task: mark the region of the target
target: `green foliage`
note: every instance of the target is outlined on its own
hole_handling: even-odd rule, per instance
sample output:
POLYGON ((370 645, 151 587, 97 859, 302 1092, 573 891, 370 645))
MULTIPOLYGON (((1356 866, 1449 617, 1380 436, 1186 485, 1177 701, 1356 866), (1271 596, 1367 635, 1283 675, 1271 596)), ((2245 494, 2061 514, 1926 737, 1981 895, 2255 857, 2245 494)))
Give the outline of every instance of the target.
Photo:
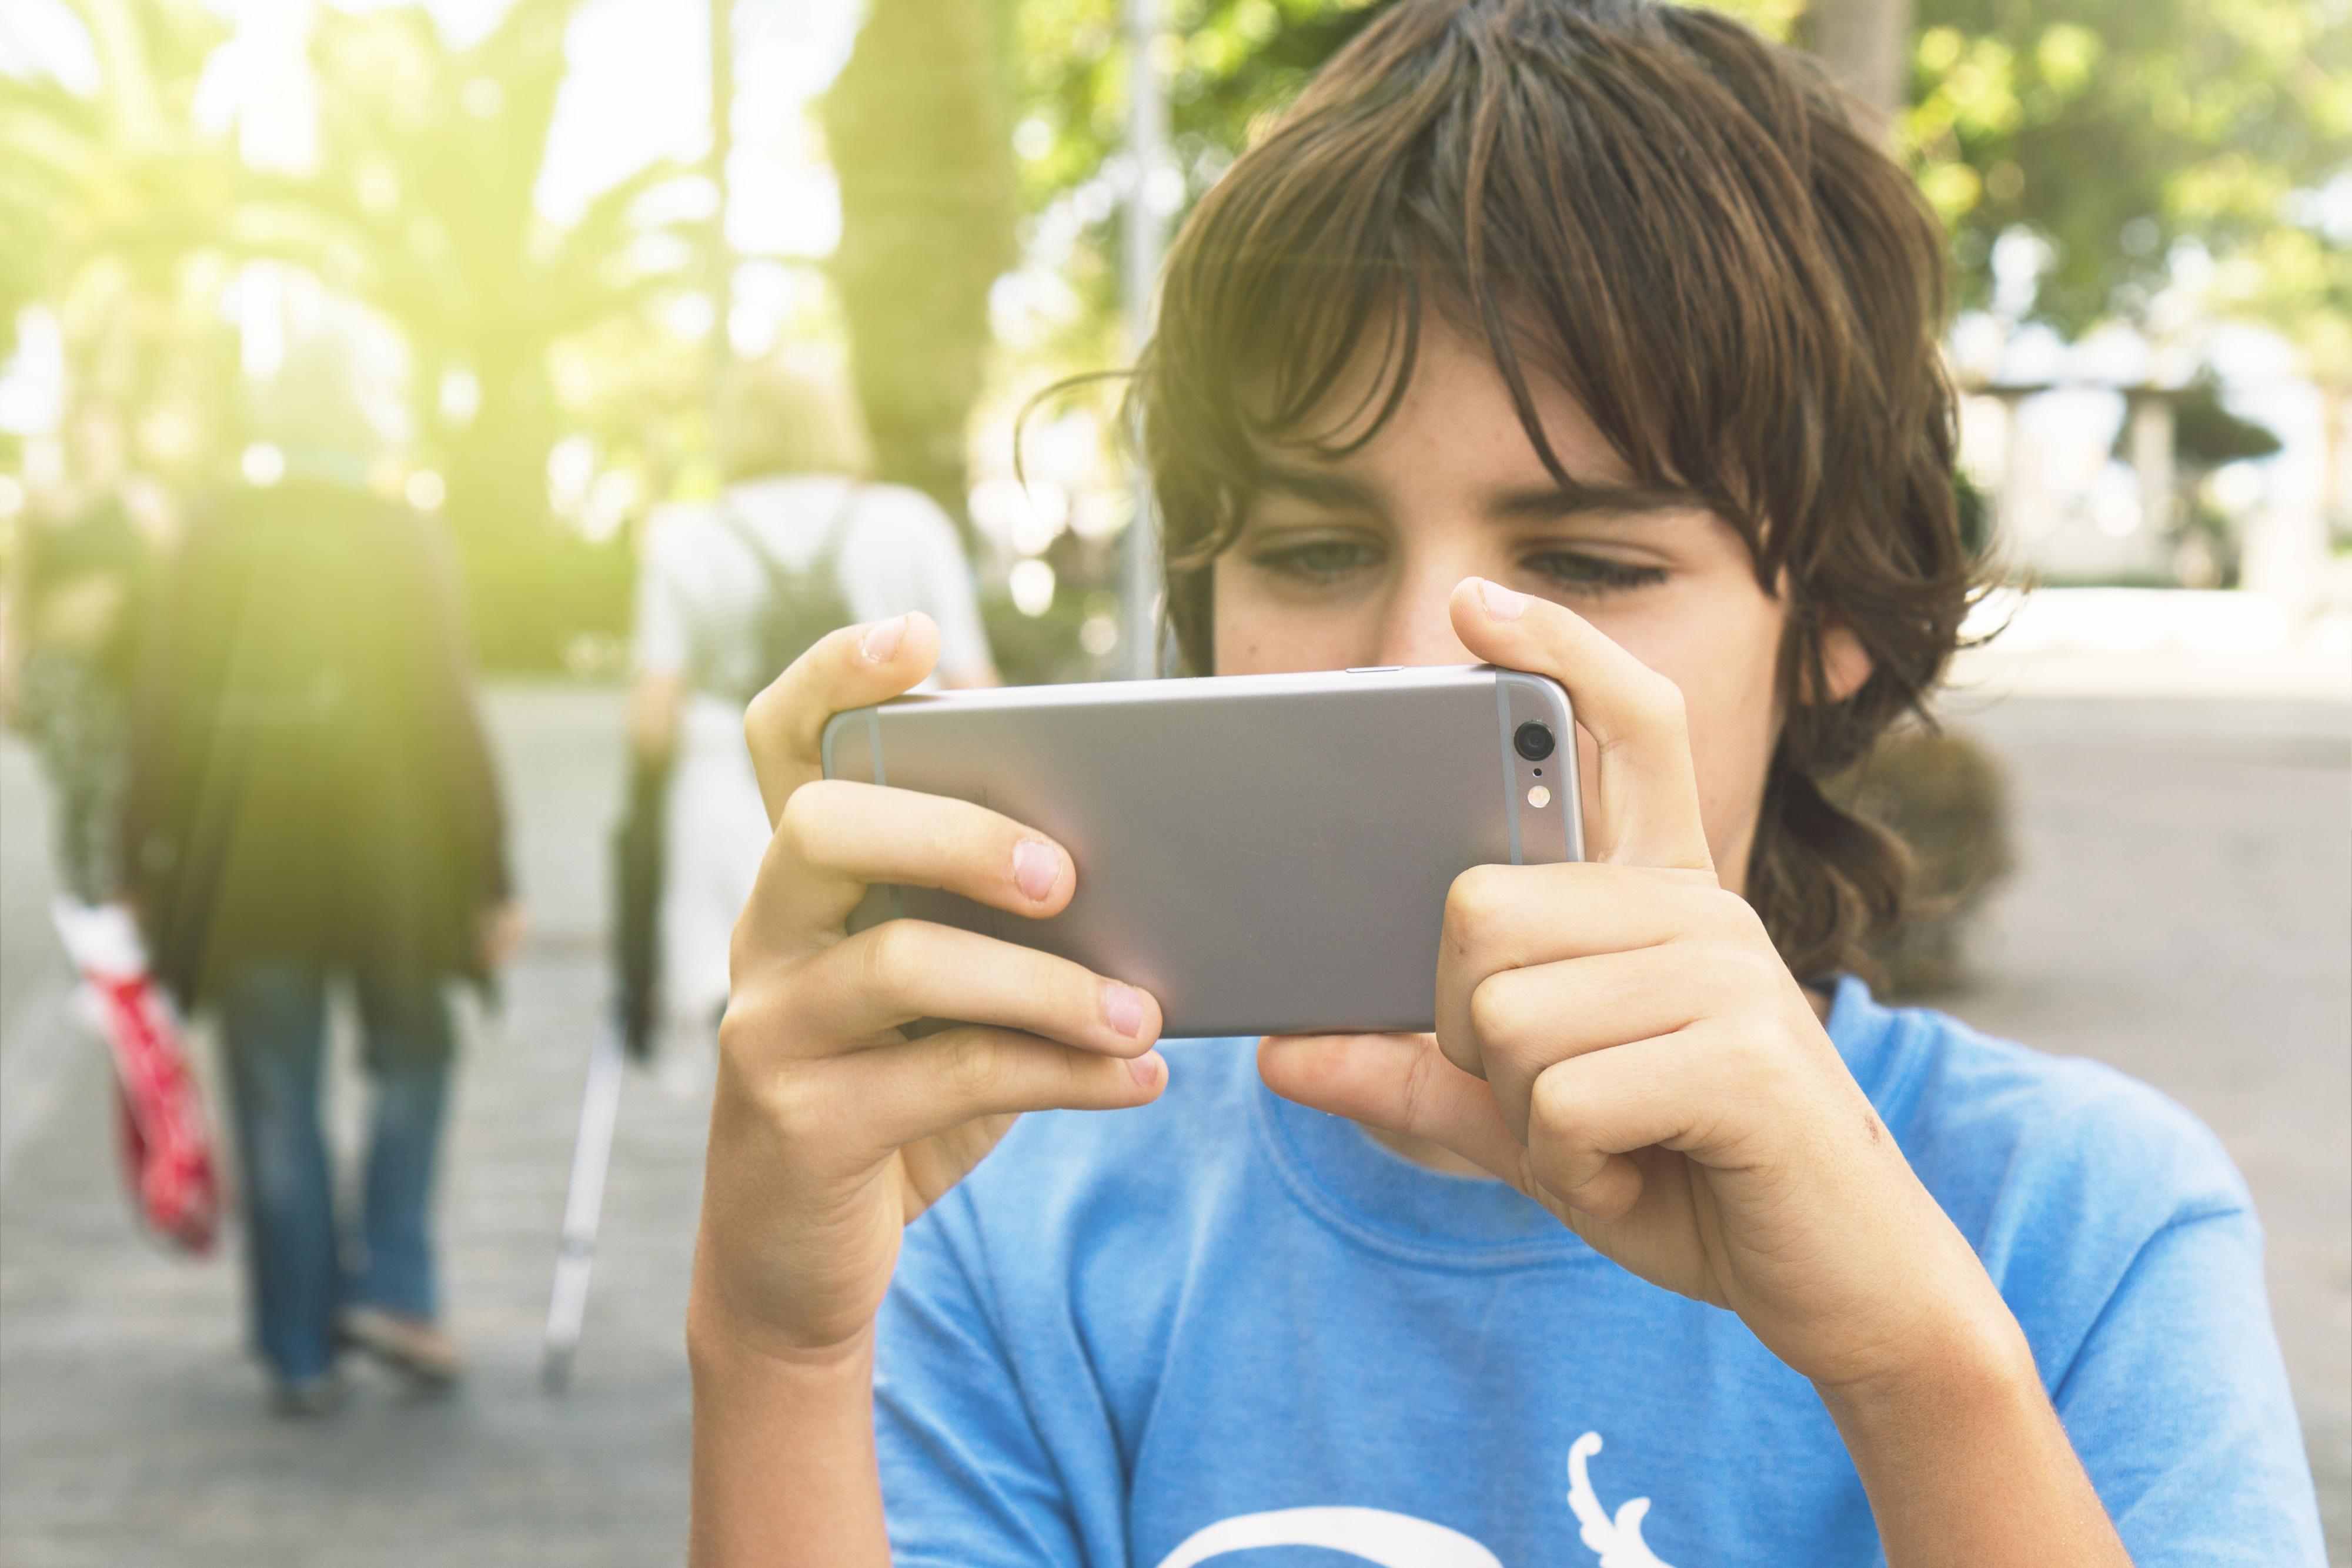
MULTIPOLYGON (((1991 242, 2011 225, 2025 225, 2055 243, 2057 258, 2032 312, 2071 334, 2111 314, 2137 315, 2168 280, 2167 255, 2176 239, 2197 239, 2220 259, 2211 303, 2279 322, 2326 366, 2352 370, 2352 272, 2342 244, 2297 216, 2296 197, 2352 171, 2352 31, 2338 0, 1918 0, 1913 102, 1901 124, 1924 186, 1954 233, 1964 306, 1990 299, 1991 242)), ((1272 110, 1378 9, 1363 0, 1172 0, 1163 58, 1188 199, 1206 188, 1272 110)), ((1039 212, 1086 186, 1123 142, 1127 88, 1117 0, 1024 0, 1020 14, 1018 144, 1026 205, 1039 212)), ((1089 306, 1096 358, 1108 350, 1098 330, 1118 308, 1110 204, 1099 202, 1069 277, 1089 306)), ((1803 0, 1721 0, 1717 5, 1778 38, 1798 29, 1803 0)))
POLYGON ((2306 266, 2294 298, 2274 298, 2258 285, 2242 292, 2266 314, 2292 316, 2317 303, 2309 290, 2333 289, 2343 306, 2345 255, 2292 221, 2290 195, 2352 169, 2352 42, 2340 6, 2288 0, 1919 0, 1913 107, 1903 122, 1927 191, 1954 232, 1968 305, 1990 298, 1991 241, 2011 225, 2026 225, 2057 244, 2034 313, 2073 333, 2114 312, 2136 317, 2167 280, 2166 255, 2176 239, 2193 238, 2223 258, 2274 248, 2282 233, 2301 233, 2306 266))
POLYGON ((0 359, 14 351, 16 313, 37 299, 56 300, 69 288, 79 267, 101 256, 118 257, 148 287, 164 284, 182 252, 220 229, 236 166, 227 150, 195 134, 188 113, 205 57, 226 35, 226 26, 192 0, 67 0, 89 35, 100 76, 96 95, 81 99, 52 78, 0 76, 0 359))
POLYGON ((55 308, 76 373, 76 393, 135 412, 138 456, 158 474, 187 482, 209 476, 220 408, 233 402, 235 367, 215 305, 226 274, 214 249, 234 232, 240 176, 233 150, 195 131, 190 110, 205 60, 227 29, 194 0, 68 0, 89 36, 99 73, 96 91, 85 99, 51 78, 0 76, 0 359, 15 350, 18 312, 37 301, 55 308))
POLYGON ((1016 260, 1015 197, 1010 147, 1005 17, 993 0, 876 0, 849 60, 824 101, 824 120, 841 193, 843 231, 834 268, 850 325, 853 363, 876 450, 878 476, 925 490, 958 518, 964 514, 966 423, 981 391, 991 338, 987 301, 991 286, 1016 260))
POLYGON ((323 11, 314 42, 324 155, 317 174, 269 186, 282 226, 273 242, 395 321, 414 356, 413 393, 428 457, 446 465, 451 517, 462 532, 546 525, 545 463, 560 425, 548 358, 560 340, 638 306, 652 291, 677 284, 688 258, 683 242, 652 246, 631 213, 649 190, 685 173, 674 165, 654 164, 601 195, 575 223, 559 229, 537 214, 532 199, 562 78, 566 26, 582 0, 518 0, 491 32, 467 48, 451 47, 421 5, 360 14, 323 11), (444 410, 439 392, 450 372, 472 377, 479 400, 471 412, 444 410))
POLYGON ((459 535, 457 543, 465 585, 473 651, 482 667, 507 672, 607 674, 622 640, 627 636, 635 559, 623 538, 594 544, 574 533, 542 529, 479 531, 459 535))
MULTIPOLYGON (((192 110, 198 78, 228 29, 198 0, 68 0, 87 32, 100 71, 98 92, 84 99, 50 78, 0 78, 0 321, 36 299, 58 310, 75 391, 134 411, 142 465, 189 493, 232 477, 240 390, 233 335, 222 320, 221 299, 242 260, 268 256, 306 267, 337 293, 369 302, 393 322, 410 348, 420 461, 445 472, 483 657, 496 667, 552 668, 583 635, 611 637, 625 629, 629 563, 625 545, 591 546, 548 518, 546 460, 564 421, 550 367, 559 348, 639 317, 638 306, 685 274, 684 246, 640 218, 641 198, 685 172, 656 165, 603 195, 574 223, 559 228, 536 214, 533 194, 565 66, 564 32, 581 0, 518 0, 478 43, 452 48, 420 5, 356 14, 321 6, 312 41, 321 156, 315 172, 294 176, 246 171, 228 139, 200 134, 192 110), (439 392, 449 371, 469 375, 479 391, 475 408, 445 410, 439 392)), ((676 402, 664 357, 638 340, 626 347, 646 391, 606 413, 642 419, 650 401, 676 402)))
MULTIPOLYGON (((1184 179, 1184 206, 1207 189, 1269 119, 1294 98, 1314 70, 1377 14, 1377 0, 1169 0, 1159 62, 1166 83, 1172 152, 1184 179)), ((1022 0, 1014 84, 1022 196, 1026 210, 1039 214, 1097 179, 1126 141, 1129 80, 1118 0, 1022 0)), ((1115 201, 1090 202, 1083 245, 1067 267, 1067 280, 1087 303, 1090 321, 1076 336, 1097 360, 1111 350, 1097 329, 1118 311, 1115 201)))

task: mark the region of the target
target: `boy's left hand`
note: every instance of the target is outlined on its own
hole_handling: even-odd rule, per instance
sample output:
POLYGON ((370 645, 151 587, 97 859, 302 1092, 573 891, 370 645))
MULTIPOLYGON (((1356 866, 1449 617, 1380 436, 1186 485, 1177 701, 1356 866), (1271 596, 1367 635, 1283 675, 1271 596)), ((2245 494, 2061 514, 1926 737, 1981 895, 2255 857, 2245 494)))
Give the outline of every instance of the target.
POLYGON ((1747 902, 1718 885, 1703 826, 1679 690, 1563 607, 1467 581, 1452 597, 1453 625, 1467 648, 1496 664, 1560 679, 1598 749, 1586 828, 1592 861, 1558 865, 1479 867, 1458 879, 1449 899, 1436 976, 1437 1035, 1268 1039, 1260 1051, 1265 1081, 1291 1100, 1451 1148, 1539 1202, 1597 1249, 1653 1283, 1735 1311, 1777 1356, 1828 1390, 1891 1386, 1954 1356, 2009 1358, 2021 1344, 2013 1321, 1969 1246, 1913 1174, 1747 902))

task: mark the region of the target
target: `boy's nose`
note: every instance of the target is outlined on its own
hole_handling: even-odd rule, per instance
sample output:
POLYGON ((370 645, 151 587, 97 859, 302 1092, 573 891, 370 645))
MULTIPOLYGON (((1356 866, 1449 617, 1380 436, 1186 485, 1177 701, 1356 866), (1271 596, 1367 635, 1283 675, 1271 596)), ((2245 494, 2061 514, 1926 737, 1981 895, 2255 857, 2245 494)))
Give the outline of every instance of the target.
POLYGON ((1404 573, 1383 617, 1377 664, 1409 666, 1474 663, 1477 661, 1455 634, 1447 609, 1452 590, 1472 570, 1444 563, 1404 573))

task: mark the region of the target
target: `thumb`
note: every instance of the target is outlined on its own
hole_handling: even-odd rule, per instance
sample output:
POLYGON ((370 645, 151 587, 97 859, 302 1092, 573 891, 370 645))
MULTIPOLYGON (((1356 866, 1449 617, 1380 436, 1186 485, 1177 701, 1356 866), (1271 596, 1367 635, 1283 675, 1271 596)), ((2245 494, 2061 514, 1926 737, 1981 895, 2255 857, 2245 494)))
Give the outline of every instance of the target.
POLYGON ((1525 1192, 1532 1190, 1527 1153, 1504 1119, 1489 1084, 1446 1061, 1433 1034, 1269 1036, 1260 1040, 1258 1063, 1262 1079, 1273 1092, 1295 1103, 1388 1131, 1436 1143, 1525 1192))

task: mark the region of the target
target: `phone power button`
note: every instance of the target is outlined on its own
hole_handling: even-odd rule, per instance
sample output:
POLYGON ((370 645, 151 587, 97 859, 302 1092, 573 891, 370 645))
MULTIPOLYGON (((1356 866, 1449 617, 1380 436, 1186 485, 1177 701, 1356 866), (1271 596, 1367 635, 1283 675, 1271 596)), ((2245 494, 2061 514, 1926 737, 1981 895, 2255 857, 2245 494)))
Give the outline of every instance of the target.
POLYGON ((1378 666, 1349 667, 1342 673, 1354 674, 1365 674, 1395 673, 1401 670, 1402 666, 1389 665, 1378 666))

